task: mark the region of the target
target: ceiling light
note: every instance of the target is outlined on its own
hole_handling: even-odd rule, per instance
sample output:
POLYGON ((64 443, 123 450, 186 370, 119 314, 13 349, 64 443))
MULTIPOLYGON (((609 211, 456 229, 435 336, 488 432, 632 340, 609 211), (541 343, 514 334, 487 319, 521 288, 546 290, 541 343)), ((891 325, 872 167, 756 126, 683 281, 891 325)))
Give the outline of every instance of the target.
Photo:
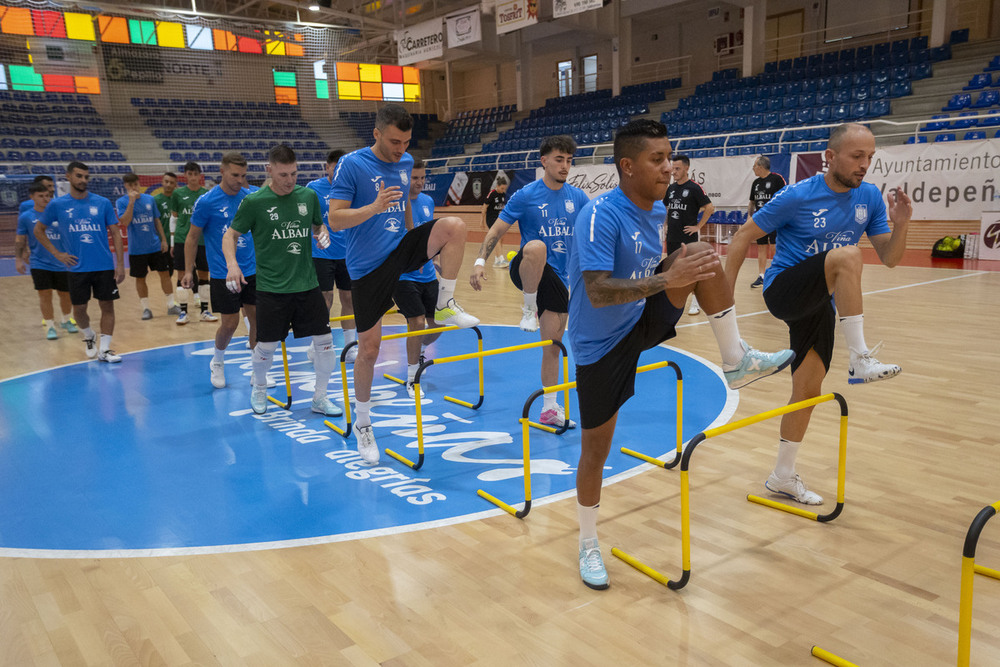
POLYGON ((316 2, 311 2, 308 8, 311 12, 312 11, 316 12, 320 10, 320 5, 316 2))

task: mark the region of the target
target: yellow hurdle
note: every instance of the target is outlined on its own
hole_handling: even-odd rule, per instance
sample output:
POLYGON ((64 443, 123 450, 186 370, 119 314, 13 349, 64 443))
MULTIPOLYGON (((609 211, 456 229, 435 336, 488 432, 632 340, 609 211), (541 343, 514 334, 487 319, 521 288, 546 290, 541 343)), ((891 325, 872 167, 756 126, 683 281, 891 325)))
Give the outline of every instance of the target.
POLYGON ((285 341, 281 341, 281 347, 283 363, 284 374, 286 393, 287 398, 284 403, 270 395, 266 396, 269 401, 281 407, 286 410, 290 410, 292 402, 292 394, 290 382, 290 377, 287 353, 285 341))
POLYGON ((839 450, 837 505, 829 514, 821 515, 781 502, 752 495, 746 496, 749 501, 821 522, 832 521, 842 512, 845 492, 847 425, 848 410, 846 401, 840 394, 830 393, 774 409, 696 434, 688 444, 680 458, 682 546, 682 576, 677 580, 671 580, 617 548, 612 550, 613 554, 653 579, 675 590, 683 588, 690 578, 690 528, 689 473, 690 460, 698 445, 707 439, 721 435, 776 417, 834 400, 838 402, 841 410, 839 450))
POLYGON ((980 535, 987 522, 1000 511, 1000 500, 982 509, 973 520, 968 530, 964 544, 961 571, 960 602, 958 638, 958 658, 957 663, 959 667, 969 667, 970 661, 973 597, 973 587, 975 574, 980 574, 994 578, 1000 579, 1000 572, 975 564, 975 552, 980 535))
POLYGON ((837 667, 859 667, 854 663, 850 662, 817 646, 813 646, 811 650, 811 655, 821 659, 828 663, 837 667))
MULTIPOLYGON (((620 448, 620 452, 665 469, 670 469, 680 464, 683 448, 682 430, 683 398, 683 377, 679 366, 672 362, 666 362, 674 371, 676 375, 676 405, 675 440, 676 444, 674 456, 671 461, 666 462, 642 453, 628 448, 620 448)), ((642 367, 636 371, 638 373, 648 367, 642 367)))
MULTIPOLYGON (((568 390, 576 388, 576 382, 573 381, 547 387, 537 390, 530 395, 523 406, 522 415, 519 421, 522 426, 522 440, 524 491, 524 506, 522 510, 517 510, 512 506, 481 489, 477 490, 477 495, 485 499, 516 517, 522 519, 530 512, 531 504, 530 457, 530 427, 539 428, 557 434, 563 434, 568 428, 569 416, 568 405, 569 401, 568 390), (562 427, 557 429, 549 426, 532 422, 528 418, 532 405, 537 398, 546 394, 554 393, 564 391, 564 400, 567 406, 566 421, 562 427)), ((636 368, 636 374, 669 366, 673 368, 680 379, 680 370, 673 361, 661 361, 636 368)), ((564 363, 564 374, 566 368, 564 363)))
MULTIPOLYGON (((329 319, 330 322, 341 322, 349 320, 352 320, 356 317, 353 315, 341 315, 343 316, 331 317, 329 319)), ((383 316, 386 315, 395 314, 399 312, 398 309, 390 309, 385 312, 383 316)))

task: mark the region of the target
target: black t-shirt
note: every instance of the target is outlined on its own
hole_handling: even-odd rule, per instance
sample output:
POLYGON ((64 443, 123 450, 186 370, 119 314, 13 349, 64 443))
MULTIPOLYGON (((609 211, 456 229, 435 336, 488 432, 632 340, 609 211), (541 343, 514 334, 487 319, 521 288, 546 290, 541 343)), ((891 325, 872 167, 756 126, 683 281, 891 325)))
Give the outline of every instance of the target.
POLYGON ((751 187, 750 201, 754 203, 754 211, 758 211, 787 184, 785 180, 779 173, 771 172, 768 176, 754 180, 751 187))
POLYGON ((711 202, 700 185, 690 179, 682 185, 674 183, 669 186, 664 201, 667 208, 667 224, 666 241, 671 242, 679 242, 686 243, 698 241, 698 234, 688 234, 683 231, 684 227, 696 225, 698 221, 698 213, 700 209, 711 202))
POLYGON ((486 220, 488 225, 494 223, 505 206, 507 199, 506 193, 501 193, 494 189, 490 191, 486 199, 486 220))

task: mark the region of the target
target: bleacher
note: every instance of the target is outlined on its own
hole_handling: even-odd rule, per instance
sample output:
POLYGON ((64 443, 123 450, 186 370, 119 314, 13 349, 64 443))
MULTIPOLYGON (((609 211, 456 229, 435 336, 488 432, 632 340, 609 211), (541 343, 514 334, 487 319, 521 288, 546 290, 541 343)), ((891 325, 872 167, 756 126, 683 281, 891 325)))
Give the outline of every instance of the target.
MULTIPOLYGON (((347 112, 341 111, 338 115, 341 120, 354 131, 357 137, 366 145, 370 144, 375 126, 376 112, 347 112)), ((413 113, 412 116, 414 124, 411 139, 413 143, 429 138, 429 131, 430 123, 436 120, 436 116, 432 114, 413 113)))
POLYGON ((512 113, 516 109, 514 104, 500 106, 460 112, 456 118, 448 124, 448 129, 444 136, 436 140, 431 153, 433 157, 443 157, 463 153, 465 144, 474 143, 480 143, 481 134, 495 132, 497 123, 509 121, 512 113))

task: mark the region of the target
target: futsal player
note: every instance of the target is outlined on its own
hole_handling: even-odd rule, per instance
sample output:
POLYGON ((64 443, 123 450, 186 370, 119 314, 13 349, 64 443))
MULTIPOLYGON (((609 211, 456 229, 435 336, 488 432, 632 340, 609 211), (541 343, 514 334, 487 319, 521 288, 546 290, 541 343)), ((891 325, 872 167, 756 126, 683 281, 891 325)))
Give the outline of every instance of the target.
POLYGON ((122 358, 110 349, 115 322, 114 300, 119 298, 118 286, 125 279, 122 240, 114 207, 108 199, 88 192, 89 166, 74 160, 67 165, 66 175, 70 188, 69 193, 51 201, 34 229, 34 234, 42 246, 69 268, 68 284, 75 319, 82 330, 87 357, 110 363, 118 363, 122 358), (100 327, 101 336, 98 344, 87 310, 91 296, 98 300, 101 313, 100 327), (47 228, 58 225, 63 246, 67 252, 58 251, 47 235, 47 228), (113 256, 107 241, 109 230, 116 250, 113 256))
MULTIPOLYGON (((46 207, 52 198, 52 192, 43 181, 37 179, 28 187, 32 207, 23 211, 19 215, 15 238, 15 268, 19 274, 27 273, 29 262, 33 284, 37 293, 47 339, 52 340, 58 338, 52 299, 53 289, 58 295, 61 313, 61 327, 71 334, 78 331, 72 318, 72 307, 69 293, 67 267, 39 243, 34 234, 34 226, 41 218, 46 207)), ((47 227, 46 233, 55 248, 61 248, 60 234, 57 226, 47 227)))
MULTIPOLYGON (((509 184, 505 177, 499 176, 496 180, 495 186, 488 194, 484 205, 485 217, 485 221, 488 229, 491 229, 505 206, 507 201, 507 192, 509 184)), ((499 247, 495 258, 494 267, 501 268, 508 266, 508 262, 504 253, 501 239, 496 243, 499 247)))
MULTIPOLYGON (((312 250, 318 281, 329 311, 332 306, 335 286, 339 298, 342 316, 350 316, 354 314, 350 276, 345 262, 346 242, 344 232, 333 232, 328 229, 331 244, 326 248, 319 248, 314 237, 312 250)), ((323 208, 324 224, 328 224, 330 196, 336 164, 346 151, 334 150, 327 155, 325 167, 326 175, 307 184, 312 189, 319 195, 323 208)), ((345 345, 357 340, 357 331, 355 321, 351 318, 340 321, 345 345)), ((346 361, 353 364, 357 356, 358 350, 356 344, 348 350, 346 361)), ((314 351, 311 345, 307 353, 312 360, 314 351)))
POLYGON ((458 217, 438 218, 414 228, 407 198, 413 159, 406 151, 411 138, 413 122, 409 113, 401 105, 389 104, 378 110, 373 136, 375 145, 349 153, 339 161, 331 195, 329 223, 334 231, 347 230, 347 266, 352 279, 352 290, 360 348, 354 369, 356 412, 355 432, 361 457, 369 464, 377 463, 380 456, 370 419, 370 395, 375 363, 380 349, 382 316, 392 304, 392 295, 401 274, 418 269, 440 253, 440 278, 434 320, 442 326, 474 327, 480 320, 464 312, 453 296, 465 248, 466 224, 458 217))
POLYGON ((329 324, 329 314, 319 287, 311 254, 311 235, 316 234, 321 248, 329 243, 327 228, 323 223, 321 203, 314 190, 297 185, 297 163, 294 151, 284 144, 270 149, 267 167, 270 184, 245 196, 229 228, 222 237, 222 250, 227 266, 226 288, 235 295, 249 285, 237 259, 237 245, 242 235, 251 231, 256 259, 257 344, 253 347, 251 406, 256 414, 265 414, 267 407, 267 373, 279 342, 285 339, 291 327, 296 337, 311 336, 315 349, 315 386, 311 406, 313 412, 329 416, 340 416, 343 410, 327 397, 327 389, 336 361, 329 324))
POLYGON ((184 248, 186 271, 180 281, 186 290, 194 283, 193 269, 197 252, 203 236, 210 274, 210 291, 212 310, 222 318, 215 336, 214 354, 210 364, 210 381, 214 388, 226 387, 225 369, 225 351, 239 324, 241 308, 247 320, 249 332, 248 346, 252 350, 256 342, 256 262, 253 239, 249 231, 236 238, 235 259, 246 282, 238 292, 232 292, 226 287, 227 264, 222 248, 223 238, 243 200, 251 192, 243 187, 248 163, 239 152, 228 152, 222 156, 220 168, 221 175, 220 182, 196 201, 190 220, 190 226, 184 248))
MULTIPOLYGON (((41 183, 45 186, 50 196, 50 200, 55 196, 55 185, 54 180, 51 176, 44 174, 39 174, 34 177, 31 184, 41 183)), ((23 201, 19 205, 18 215, 22 214, 33 209, 35 204, 31 196, 31 190, 29 185, 29 198, 23 201)))
POLYGON ((161 223, 159 208, 153 197, 141 191, 138 176, 132 172, 122 178, 127 193, 116 201, 116 211, 121 225, 125 226, 128 231, 129 275, 135 279, 137 293, 140 299, 141 317, 145 321, 154 317, 149 307, 149 293, 145 278, 151 270, 158 273, 161 287, 169 309, 173 301, 173 291, 168 270, 167 238, 161 223))
MULTIPOLYGON (((667 254, 674 252, 683 244, 698 242, 699 232, 707 222, 715 209, 713 204, 700 185, 689 178, 690 159, 685 155, 677 155, 672 158, 672 173, 674 181, 668 188, 664 201, 668 211, 665 246, 667 254)), ((693 297, 688 315, 695 315, 700 312, 697 297, 693 297)))
MULTIPOLYGON (((473 289, 480 291, 486 278, 485 263, 494 247, 513 224, 519 225, 522 247, 510 263, 509 276, 514 285, 524 293, 520 329, 531 332, 540 329, 541 340, 561 341, 566 327, 569 305, 567 257, 574 240, 575 221, 579 212, 590 200, 582 190, 566 182, 577 146, 573 138, 564 134, 545 138, 539 150, 543 176, 518 190, 510 199, 481 245, 470 279, 473 289)), ((552 386, 559 382, 560 349, 553 345, 542 349, 541 378, 543 386, 552 386)), ((557 401, 557 393, 546 393, 543 399, 540 423, 561 427, 565 424, 565 410, 557 401)), ((569 428, 576 427, 570 420, 569 428)))
MULTIPOLYGON (((770 171, 770 158, 762 155, 755 160, 753 171, 757 178, 752 182, 748 210, 748 217, 752 217, 760 209, 786 185, 784 178, 779 174, 770 171)), ((776 243, 776 232, 772 231, 756 240, 759 275, 751 284, 750 288, 758 288, 764 285, 764 276, 769 260, 774 254, 776 243)))
MULTIPOLYGON (((873 355, 881 345, 869 350, 865 340, 861 283, 863 260, 857 242, 866 233, 882 264, 894 268, 903 256, 912 208, 911 199, 899 188, 887 194, 888 211, 877 186, 863 181, 875 151, 875 139, 870 130, 858 123, 845 123, 832 130, 825 153, 828 171, 786 187, 741 227, 729 244, 726 269, 730 285, 734 286, 750 242, 776 230, 779 241, 775 257, 764 276, 763 297, 769 311, 788 325, 790 344, 796 355, 792 368, 792 403, 819 396, 833 356, 835 324, 838 320, 850 353, 848 383, 865 383, 892 378, 902 371, 898 365, 880 363, 873 355)), ((822 504, 822 498, 807 488, 795 470, 795 460, 811 417, 812 407, 782 416, 777 462, 765 485, 771 491, 808 505, 822 504)))
MULTIPOLYGON (((175 173, 167 171, 162 175, 161 188, 153 196, 159 209, 161 225, 166 235, 169 247, 167 254, 168 273, 171 277, 174 271, 173 260, 173 240, 175 221, 172 212, 172 196, 177 186, 177 177, 175 173)), ((168 301, 167 315, 178 317, 182 311, 175 301, 175 297, 173 293, 167 300, 168 301)))
MULTIPOLYGON (((171 209, 176 219, 174 237, 174 250, 173 255, 174 267, 178 273, 177 289, 181 312, 175 324, 182 325, 188 323, 188 303, 191 290, 181 286, 181 277, 186 272, 185 255, 185 243, 190 225, 190 217, 196 200, 209 191, 202 184, 202 170, 197 162, 187 162, 184 167, 186 182, 185 186, 176 188, 171 197, 171 209)), ((210 291, 209 268, 204 243, 198 246, 195 265, 197 279, 194 284, 198 291, 197 299, 200 304, 201 321, 214 322, 219 319, 209 310, 210 291)))
POLYGON ((718 257, 708 243, 687 243, 661 261, 661 229, 667 214, 662 202, 669 183, 671 146, 664 126, 654 120, 635 120, 619 130, 614 141, 614 157, 621 185, 588 203, 579 214, 569 263, 570 293, 569 334, 575 357, 582 447, 576 480, 580 529, 579 567, 582 580, 590 588, 603 589, 609 585, 599 546, 596 527, 604 467, 610 448, 620 408, 634 392, 635 369, 641 352, 672 338, 689 294, 696 293, 706 312, 720 349, 725 379, 732 390, 783 369, 795 355, 788 349, 768 355, 748 347, 739 335, 732 293, 718 257))

